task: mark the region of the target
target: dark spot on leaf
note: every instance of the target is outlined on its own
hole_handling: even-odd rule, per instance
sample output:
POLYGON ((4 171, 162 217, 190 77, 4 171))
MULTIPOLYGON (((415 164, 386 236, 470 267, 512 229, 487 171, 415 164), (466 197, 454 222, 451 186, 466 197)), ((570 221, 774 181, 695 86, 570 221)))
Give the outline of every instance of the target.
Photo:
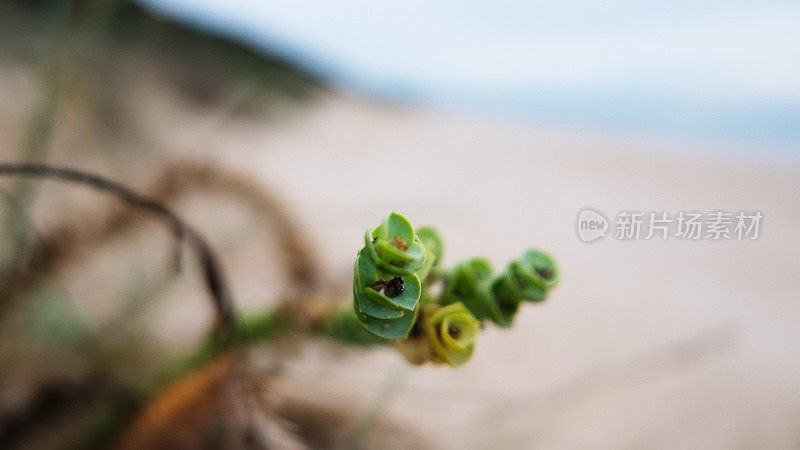
POLYGON ((460 335, 461 331, 460 327, 459 327, 455 325, 450 325, 447 330, 448 334, 454 339, 458 339, 460 335))
POLYGON ((404 289, 403 285, 403 281, 401 277, 397 276, 390 280, 380 279, 374 283, 370 287, 376 291, 385 293, 389 298, 395 297, 403 293, 404 289))
POLYGON ((551 279, 553 275, 553 271, 550 268, 546 267, 538 267, 536 268, 535 269, 536 273, 542 278, 546 279, 547 280, 551 279))
POLYGON ((497 302, 498 300, 498 305, 502 311, 512 311, 514 308, 515 304, 516 303, 511 300, 507 298, 503 297, 498 297, 497 302))
POLYGON ((386 292, 389 297, 395 297, 403 293, 404 289, 402 277, 396 276, 389 281, 386 286, 387 286, 386 292))

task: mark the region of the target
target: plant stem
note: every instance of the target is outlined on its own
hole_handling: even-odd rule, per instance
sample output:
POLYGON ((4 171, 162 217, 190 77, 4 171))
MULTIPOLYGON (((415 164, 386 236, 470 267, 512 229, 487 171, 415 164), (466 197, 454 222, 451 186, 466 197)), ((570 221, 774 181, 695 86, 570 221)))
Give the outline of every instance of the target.
POLYGON ((95 189, 113 194, 130 205, 150 212, 167 224, 179 242, 187 241, 195 247, 204 276, 206 287, 210 294, 217 318, 217 325, 215 331, 215 339, 226 346, 233 336, 235 317, 233 302, 219 260, 209 244, 201 235, 161 203, 139 194, 120 184, 99 176, 72 169, 58 168, 40 164, 28 164, 0 163, 0 175, 10 175, 51 178, 89 186, 95 189))

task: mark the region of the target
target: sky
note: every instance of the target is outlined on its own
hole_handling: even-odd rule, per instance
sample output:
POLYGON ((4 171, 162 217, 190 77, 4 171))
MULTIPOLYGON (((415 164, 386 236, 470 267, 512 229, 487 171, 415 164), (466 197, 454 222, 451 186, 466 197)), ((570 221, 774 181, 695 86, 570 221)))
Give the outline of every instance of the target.
POLYGON ((415 0, 394 1, 180 0, 139 0, 154 11, 239 40, 257 48, 276 53, 348 90, 362 94, 441 107, 495 113, 560 123, 645 130, 668 134, 713 136, 794 147, 800 149, 800 1, 689 1, 495 0, 491 1, 415 0))

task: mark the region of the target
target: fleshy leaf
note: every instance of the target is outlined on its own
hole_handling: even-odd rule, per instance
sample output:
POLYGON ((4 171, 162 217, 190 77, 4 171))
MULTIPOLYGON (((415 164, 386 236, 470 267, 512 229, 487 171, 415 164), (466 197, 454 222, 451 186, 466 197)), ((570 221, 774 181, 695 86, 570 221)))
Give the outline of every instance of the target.
POLYGON ((372 263, 364 249, 359 252, 356 260, 354 271, 353 291, 355 308, 357 312, 377 318, 382 319, 391 319, 401 317, 404 312, 391 303, 384 303, 372 298, 364 292, 364 285, 373 285, 379 276, 379 272, 372 263))
POLYGON ((412 242, 415 236, 413 227, 407 218, 395 212, 391 212, 384 221, 383 225, 386 229, 386 235, 389 241, 393 240, 395 236, 402 238, 408 243, 412 242))
POLYGON ((432 263, 435 267, 441 260, 444 253, 444 244, 438 232, 433 227, 421 227, 416 230, 416 234, 427 251, 428 250, 434 257, 432 263))
POLYGON ((444 300, 448 303, 462 302, 477 319, 491 319, 496 322, 501 317, 501 313, 496 305, 489 287, 492 269, 490 264, 487 260, 480 258, 473 258, 457 265, 453 270, 450 277, 445 283, 444 300))
POLYGON ((478 320, 474 318, 466 307, 461 302, 442 307, 432 307, 425 312, 430 315, 426 320, 426 328, 432 347, 442 361, 454 366, 463 365, 471 356, 474 349, 474 342, 480 326, 478 320), (433 311, 432 315, 427 311, 433 311))
POLYGON ((421 267, 417 271, 418 278, 419 278, 421 283, 424 283, 434 266, 435 259, 433 254, 426 248, 426 257, 425 261, 421 267))
POLYGON ((408 220, 401 215, 393 212, 387 216, 377 228, 367 230, 364 238, 365 242, 357 257, 354 279, 354 307, 359 321, 366 330, 385 339, 396 339, 405 338, 414 323, 422 291, 421 281, 416 272, 425 263, 428 253, 419 239, 415 236, 413 228, 408 220))
POLYGON ((377 247, 377 242, 373 242, 372 236, 374 232, 368 229, 365 235, 365 248, 368 252, 371 260, 377 267, 384 271, 404 275, 410 275, 414 273, 415 268, 400 267, 390 264, 390 262, 384 260, 378 252, 377 247))
POLYGON ((532 270, 534 279, 539 286, 545 289, 548 289, 556 285, 558 280, 558 272, 557 267, 553 259, 546 253, 532 249, 525 252, 521 258, 532 270))
POLYGON ((395 339, 402 339, 406 338, 413 325, 417 311, 406 311, 400 318, 389 320, 381 320, 361 314, 359 316, 359 321, 366 330, 379 337, 390 340, 395 339))
POLYGON ((502 276, 497 278, 492 282, 491 289, 494 297, 498 315, 491 318, 496 325, 503 327, 509 327, 513 324, 513 319, 519 307, 520 292, 514 281, 509 276, 502 276))
POLYGON ((399 309, 390 307, 373 299, 365 293, 361 292, 357 292, 357 287, 354 285, 354 303, 356 311, 362 314, 378 319, 395 319, 401 317, 404 313, 404 311, 399 309))
MULTIPOLYGON (((368 286, 364 288, 364 292, 372 299, 387 306, 412 311, 416 306, 419 300, 421 293, 421 286, 419 278, 414 273, 413 275, 400 277, 402 281, 402 293, 394 297, 390 297, 385 291, 382 292, 368 286)), ((386 278, 391 278, 391 275, 387 275, 386 278)))

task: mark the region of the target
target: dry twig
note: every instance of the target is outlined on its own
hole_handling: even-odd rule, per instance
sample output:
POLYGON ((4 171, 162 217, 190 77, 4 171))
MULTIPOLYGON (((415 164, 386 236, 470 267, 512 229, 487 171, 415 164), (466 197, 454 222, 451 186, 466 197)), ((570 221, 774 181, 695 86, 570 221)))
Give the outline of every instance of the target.
POLYGON ((204 274, 205 284, 213 302, 217 318, 216 332, 227 340, 232 330, 234 321, 234 308, 229 289, 218 259, 208 242, 196 231, 160 202, 140 194, 120 184, 99 176, 72 169, 58 168, 40 164, 26 164, 0 163, 0 175, 8 175, 51 178, 89 186, 95 189, 113 194, 129 205, 148 211, 163 221, 171 230, 179 242, 188 242, 195 248, 204 274))

